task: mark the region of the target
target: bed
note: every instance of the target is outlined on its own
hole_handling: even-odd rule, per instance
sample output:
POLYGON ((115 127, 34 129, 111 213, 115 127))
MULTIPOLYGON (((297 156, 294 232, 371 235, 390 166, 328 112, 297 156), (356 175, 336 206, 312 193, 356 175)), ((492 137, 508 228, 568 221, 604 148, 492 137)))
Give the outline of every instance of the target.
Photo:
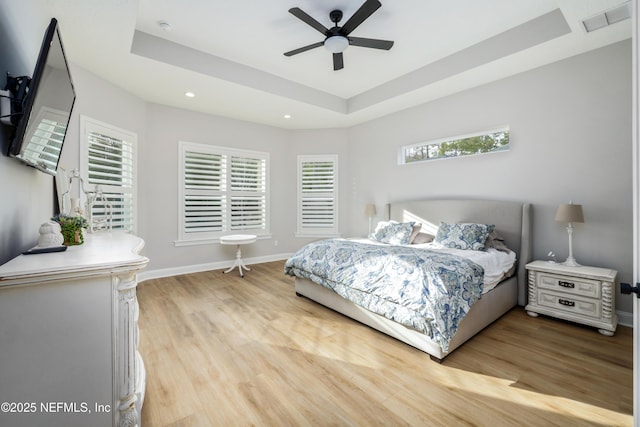
MULTIPOLYGON (((525 267, 531 256, 531 204, 517 202, 469 199, 429 199, 392 203, 385 206, 384 220, 405 224, 411 222, 422 225, 421 231, 435 235, 440 224, 491 224, 503 242, 515 255, 516 261, 511 271, 512 275, 502 280, 489 291, 468 299, 469 307, 465 310, 460 309, 460 317, 446 340, 432 330, 425 330, 416 324, 392 320, 393 316, 377 314, 359 300, 357 304, 339 294, 340 290, 321 285, 322 280, 312 274, 300 274, 300 269, 293 268, 291 263, 297 256, 299 260, 303 250, 314 243, 307 245, 289 259, 285 265, 285 273, 295 277, 295 291, 298 296, 303 296, 384 333, 429 354, 433 360, 440 362, 449 354, 516 305, 524 306, 526 302, 526 272, 525 267)), ((472 263, 467 267, 469 278, 478 273, 472 263)), ((466 299, 476 288, 470 285, 463 293, 466 299)), ((412 248, 407 248, 404 255, 413 257, 417 251, 412 248)), ((446 257, 445 264, 452 262, 446 257)), ((378 250, 369 245, 369 250, 378 250)))

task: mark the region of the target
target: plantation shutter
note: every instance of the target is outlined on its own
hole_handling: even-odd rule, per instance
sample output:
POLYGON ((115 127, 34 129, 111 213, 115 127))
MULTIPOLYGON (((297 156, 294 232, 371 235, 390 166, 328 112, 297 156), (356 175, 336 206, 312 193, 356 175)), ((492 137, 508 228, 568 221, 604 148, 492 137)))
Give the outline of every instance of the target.
MULTIPOLYGON (((86 156, 83 166, 83 174, 87 186, 86 190, 92 192, 99 188, 111 206, 112 224, 112 229, 116 230, 135 231, 135 190, 136 162, 135 158, 137 135, 82 116, 81 121, 84 149, 86 156)), ((94 217, 103 218, 108 214, 108 207, 102 204, 95 204, 91 213, 94 217)))
POLYGON ((298 235, 320 235, 337 234, 337 156, 298 156, 298 235))
MULTIPOLYGON (((133 173, 133 143, 95 131, 90 131, 88 136, 89 146, 89 184, 100 185, 105 196, 112 206, 112 229, 133 230, 133 186, 134 182, 133 173)), ((104 207, 98 206, 92 214, 100 216, 104 214, 104 207)))
POLYGON ((180 142, 181 170, 181 188, 182 212, 180 220, 180 241, 205 241, 215 239, 222 235, 232 232, 248 232, 259 235, 268 234, 267 203, 267 174, 268 154, 200 144, 180 142))
POLYGON ((260 229, 265 228, 266 218, 266 163, 264 159, 231 156, 231 173, 230 177, 231 195, 231 209, 230 213, 231 223, 231 230, 243 230, 260 229))
POLYGON ((190 151, 186 151, 184 163, 184 233, 191 233, 212 232, 224 230, 225 226, 226 199, 223 193, 226 189, 226 158, 222 155, 190 151))

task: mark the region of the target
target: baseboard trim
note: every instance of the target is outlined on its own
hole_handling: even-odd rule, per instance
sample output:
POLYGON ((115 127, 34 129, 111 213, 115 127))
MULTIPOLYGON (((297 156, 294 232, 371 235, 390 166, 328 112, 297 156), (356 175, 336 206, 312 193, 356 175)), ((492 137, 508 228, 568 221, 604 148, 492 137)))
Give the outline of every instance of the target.
POLYGON ((633 313, 626 312, 620 311, 616 311, 616 313, 618 317, 618 324, 623 326, 632 327, 633 329, 633 313))
MULTIPOLYGON (((226 260, 224 261, 184 266, 150 270, 144 271, 138 274, 137 278, 139 283, 149 280, 180 275, 228 268, 233 265, 234 260, 226 260)), ((286 254, 276 254, 260 257, 246 258, 242 260, 249 266, 253 264, 259 264, 269 262, 287 260, 293 253, 288 253, 286 254)))

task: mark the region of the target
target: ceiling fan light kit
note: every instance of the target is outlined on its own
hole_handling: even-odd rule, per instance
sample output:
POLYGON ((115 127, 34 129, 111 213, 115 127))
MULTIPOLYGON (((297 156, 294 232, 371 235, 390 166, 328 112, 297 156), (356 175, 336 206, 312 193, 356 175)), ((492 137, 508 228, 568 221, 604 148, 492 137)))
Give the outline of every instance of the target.
POLYGON ((347 38, 343 36, 331 36, 326 39, 324 43, 324 47, 329 51, 333 53, 341 53, 349 46, 349 42, 347 38))
POLYGON ((324 46, 327 50, 333 54, 333 60, 334 70, 339 70, 343 68, 343 52, 350 45, 385 50, 389 50, 393 45, 394 41, 354 37, 348 35, 361 24, 379 8, 381 7, 381 3, 377 0, 366 0, 364 4, 351 16, 343 26, 337 26, 343 16, 343 12, 339 10, 334 10, 329 13, 330 20, 335 24, 330 30, 298 7, 290 8, 289 12, 313 28, 322 33, 325 37, 324 41, 315 43, 290 51, 284 53, 285 56, 292 56, 312 49, 317 47, 324 46))

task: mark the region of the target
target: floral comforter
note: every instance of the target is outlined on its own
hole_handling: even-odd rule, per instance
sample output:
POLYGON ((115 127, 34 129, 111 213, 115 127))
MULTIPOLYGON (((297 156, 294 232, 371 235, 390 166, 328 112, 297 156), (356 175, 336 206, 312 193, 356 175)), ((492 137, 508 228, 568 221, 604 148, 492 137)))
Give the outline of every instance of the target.
POLYGON ((446 351, 459 324, 471 307, 481 296, 484 271, 482 267, 470 260, 453 255, 432 250, 403 246, 371 244, 343 239, 330 239, 307 244, 285 262, 285 274, 308 279, 332 290, 341 296, 364 308, 428 335, 446 351))

